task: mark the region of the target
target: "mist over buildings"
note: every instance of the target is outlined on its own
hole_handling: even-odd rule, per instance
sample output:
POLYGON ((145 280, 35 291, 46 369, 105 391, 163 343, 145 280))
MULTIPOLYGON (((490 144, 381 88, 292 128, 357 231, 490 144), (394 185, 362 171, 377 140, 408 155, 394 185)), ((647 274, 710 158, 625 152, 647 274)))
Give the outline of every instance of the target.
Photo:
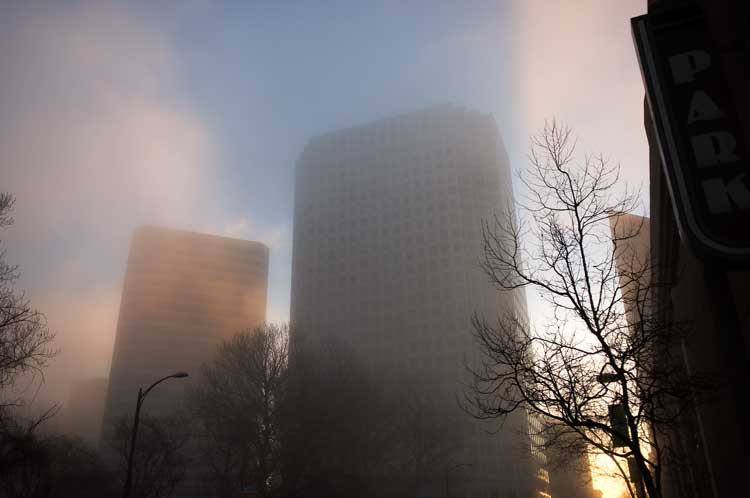
MULTIPOLYGON (((55 345, 60 349, 41 385, 38 378, 26 386, 41 407, 69 401, 75 382, 109 376, 129 247, 137 226, 154 225, 261 242, 270 249, 266 319, 276 322, 289 320, 292 273, 295 167, 311 137, 439 105, 450 104, 492 116, 506 147, 511 174, 524 166, 529 136, 553 116, 570 121, 584 139, 582 146, 594 152, 607 151, 623 163, 625 179, 638 185, 647 174, 647 151, 642 129, 643 89, 630 42, 628 18, 644 11, 644 1, 578 2, 555 1, 326 3, 319 5, 198 1, 179 2, 21 2, 2 6, 0 17, 0 189, 16 195, 15 222, 2 237, 8 260, 21 266, 21 285, 57 334, 55 345), (590 88, 608 88, 606 95, 590 88)), ((528 296, 531 316, 541 318, 546 311, 535 296, 528 296)))
MULTIPOLYGON (((604 16, 614 7, 595 2, 580 3, 575 12, 563 3, 543 3, 548 16, 536 16, 537 2, 470 3, 462 6, 383 3, 365 8, 330 6, 337 16, 328 20, 325 9, 176 2, 157 7, 146 3, 84 2, 5 5, 2 18, 2 117, 0 131, 3 188, 16 193, 16 221, 5 240, 11 260, 21 265, 24 284, 57 331, 61 352, 49 381, 103 375, 108 367, 126 254, 132 228, 141 224, 159 224, 265 241, 273 249, 269 317, 281 320, 288 316, 293 165, 309 135, 438 103, 455 103, 495 114, 515 169, 522 165, 528 135, 555 115, 575 123, 592 148, 610 151, 630 168, 642 168, 645 142, 631 123, 640 119, 633 101, 641 98, 637 69, 625 40, 627 13, 639 10, 640 2, 616 2, 623 15, 604 16), (622 87, 622 113, 613 108, 614 121, 601 113, 597 96, 585 91, 584 73, 605 87, 622 87), (564 37, 566 45, 548 43, 564 37)), ((53 390, 66 391, 66 381, 53 390)))

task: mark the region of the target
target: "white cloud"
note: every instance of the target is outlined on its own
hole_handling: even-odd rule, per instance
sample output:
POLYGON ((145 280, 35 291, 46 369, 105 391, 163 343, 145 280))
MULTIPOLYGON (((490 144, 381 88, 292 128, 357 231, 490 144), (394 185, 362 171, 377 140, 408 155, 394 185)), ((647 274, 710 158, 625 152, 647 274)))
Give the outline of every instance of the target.
POLYGON ((285 225, 274 225, 268 226, 257 223, 246 217, 224 221, 223 235, 230 237, 261 242, 265 244, 271 249, 277 249, 286 245, 288 241, 287 238, 288 231, 285 225))
POLYGON ((179 93, 179 67, 168 38, 162 33, 115 2, 83 2, 59 10, 54 4, 16 7, 18 22, 3 33, 0 45, 2 84, 0 99, 0 162, 3 166, 3 188, 16 194, 15 226, 2 236, 10 260, 21 265, 34 305, 48 314, 50 328, 56 331, 61 352, 47 375, 48 388, 60 402, 66 395, 65 382, 78 377, 107 375, 115 331, 121 283, 130 234, 136 225, 147 223, 192 227, 205 223, 207 201, 211 198, 216 154, 212 133, 194 110, 170 97, 179 93))
POLYGON ((289 321, 289 316, 288 307, 285 307, 273 301, 269 301, 267 308, 266 321, 270 323, 280 323, 289 321))
POLYGON ((519 27, 521 33, 520 80, 523 126, 527 136, 542 128, 545 119, 558 118, 568 122, 581 138, 582 151, 602 152, 621 162, 625 181, 638 185, 648 178, 648 153, 643 121, 643 106, 644 92, 630 33, 630 18, 646 11, 644 0, 617 1, 579 0, 573 7, 569 1, 529 0, 523 2, 519 27))
POLYGON ((163 97, 175 86, 175 58, 166 39, 126 12, 106 2, 80 6, 65 14, 32 17, 16 29, 10 57, 9 97, 16 96, 10 115, 5 117, 0 158, 13 165, 7 184, 18 197, 18 218, 28 217, 42 226, 61 223, 61 214, 77 216, 79 222, 91 225, 117 224, 126 226, 147 219, 152 222, 174 223, 188 218, 196 211, 195 202, 205 199, 211 176, 210 165, 214 159, 213 142, 209 132, 193 112, 163 97))

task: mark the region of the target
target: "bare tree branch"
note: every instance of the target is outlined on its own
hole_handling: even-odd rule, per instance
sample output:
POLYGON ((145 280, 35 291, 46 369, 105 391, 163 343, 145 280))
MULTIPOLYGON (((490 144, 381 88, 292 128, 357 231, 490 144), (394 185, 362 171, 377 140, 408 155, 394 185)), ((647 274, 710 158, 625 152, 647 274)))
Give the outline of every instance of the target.
MULTIPOLYGON (((0 250, 0 422, 7 413, 8 409, 22 405, 24 401, 11 391, 15 384, 22 376, 43 377, 43 370, 56 352, 51 345, 55 335, 48 329, 45 316, 31 307, 30 301, 22 291, 16 290, 15 284, 19 276, 18 267, 5 262, 5 250, 0 250)), ((0 193, 0 229, 13 225, 12 211, 14 200, 13 196, 7 193, 0 193)))
POLYGON ((491 323, 479 315, 473 318, 474 336, 483 354, 483 361, 468 367, 473 381, 465 393, 463 404, 476 418, 503 418, 520 409, 544 421, 542 434, 551 446, 560 445, 606 454, 614 460, 627 482, 628 476, 620 459, 634 458, 649 498, 661 498, 661 474, 666 454, 654 432, 676 420, 684 407, 689 390, 699 379, 688 378, 677 360, 669 357, 671 346, 682 338, 687 329, 681 324, 665 323, 651 306, 650 296, 669 282, 656 282, 648 255, 633 250, 644 225, 627 216, 639 208, 639 192, 626 188, 620 192, 619 167, 601 155, 586 154, 579 163, 572 129, 553 120, 530 142, 529 166, 520 179, 526 190, 522 200, 483 224, 483 269, 494 286, 501 291, 528 287, 538 292, 552 307, 554 320, 536 329, 529 325, 526 317, 504 316, 491 323), (608 406, 621 405, 625 413, 625 426, 612 426, 608 417, 608 406), (606 372, 615 382, 601 383, 598 377, 606 372))

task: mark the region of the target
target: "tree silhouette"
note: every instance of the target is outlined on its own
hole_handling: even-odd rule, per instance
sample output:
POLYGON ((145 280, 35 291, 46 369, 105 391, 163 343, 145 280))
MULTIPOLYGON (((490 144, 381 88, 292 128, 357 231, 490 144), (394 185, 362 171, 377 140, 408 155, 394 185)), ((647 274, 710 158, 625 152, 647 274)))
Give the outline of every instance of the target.
POLYGON ((213 489, 219 497, 235 496, 243 484, 254 483, 262 497, 268 496, 279 481, 279 444, 278 409, 285 394, 288 359, 288 327, 266 324, 251 330, 240 332, 220 346, 214 359, 203 368, 199 379, 189 394, 189 402, 199 436, 198 441, 202 460, 209 470, 213 489))
POLYGON ((469 367, 473 380, 466 392, 466 407, 478 418, 501 418, 523 409, 543 420, 541 431, 546 444, 580 451, 581 446, 610 456, 615 461, 632 495, 637 492, 642 478, 643 490, 650 498, 662 497, 661 475, 669 448, 663 444, 663 430, 675 422, 700 379, 688 377, 672 353, 686 330, 683 324, 670 323, 651 304, 651 296, 669 283, 655 281, 649 256, 633 250, 642 225, 626 222, 639 205, 638 193, 619 186, 619 166, 610 164, 602 155, 585 155, 579 163, 576 153, 576 141, 569 127, 553 122, 532 139, 528 169, 521 177, 527 193, 517 205, 518 220, 510 209, 483 223, 483 270, 499 291, 528 287, 538 292, 551 308, 554 316, 539 327, 530 326, 526 317, 507 315, 492 320, 476 315, 473 320, 475 339, 483 354, 480 362, 469 367), (627 459, 635 475, 630 482, 627 459))
MULTIPOLYGON (((5 249, 0 249, 0 419, 9 416, 8 409, 22 404, 22 400, 10 392, 11 388, 21 375, 39 374, 56 352, 50 347, 55 335, 47 328, 45 316, 31 307, 30 301, 22 291, 16 290, 15 284, 19 276, 18 267, 5 262, 5 249)), ((0 193, 0 229, 6 228, 14 223, 11 214, 15 198, 9 193, 0 193)))
MULTIPOLYGON (((189 437, 188 426, 185 420, 169 417, 142 416, 139 425, 137 442, 133 462, 133 477, 131 495, 135 498, 168 498, 173 495, 178 486, 184 481, 187 462, 184 449, 189 437)), ((110 445, 119 459, 118 474, 123 482, 127 465, 132 425, 128 418, 123 417, 116 421, 110 445)))

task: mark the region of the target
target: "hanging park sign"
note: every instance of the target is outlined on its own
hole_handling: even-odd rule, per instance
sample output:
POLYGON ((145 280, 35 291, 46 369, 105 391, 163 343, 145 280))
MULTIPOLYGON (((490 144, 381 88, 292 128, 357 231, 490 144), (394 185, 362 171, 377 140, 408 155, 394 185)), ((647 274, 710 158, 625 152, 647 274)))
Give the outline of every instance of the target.
POLYGON ((738 119, 720 63, 720 55, 714 48, 705 19, 695 7, 636 17, 631 20, 634 39, 647 94, 647 99, 655 128, 663 166, 681 235, 688 244, 703 255, 736 263, 750 262, 750 165, 746 137, 738 119))

